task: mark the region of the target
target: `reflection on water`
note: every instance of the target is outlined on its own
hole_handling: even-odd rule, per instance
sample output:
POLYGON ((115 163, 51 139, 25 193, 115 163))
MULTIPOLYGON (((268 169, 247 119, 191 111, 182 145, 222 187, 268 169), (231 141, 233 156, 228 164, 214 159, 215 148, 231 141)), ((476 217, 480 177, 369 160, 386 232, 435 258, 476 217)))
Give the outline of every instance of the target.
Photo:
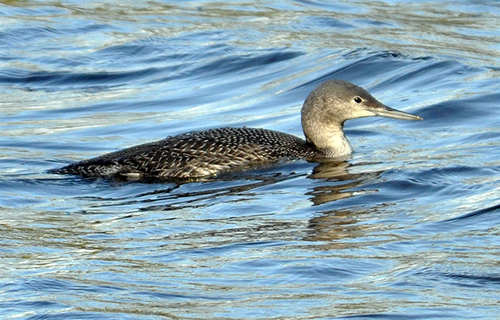
POLYGON ((344 249, 348 246, 346 243, 338 242, 336 241, 348 238, 354 239, 358 237, 363 238, 365 235, 364 231, 371 227, 367 225, 359 224, 358 215, 369 215, 377 212, 371 208, 368 213, 359 209, 359 212, 353 211, 343 211, 341 210, 321 213, 321 215, 310 220, 308 227, 310 233, 303 239, 309 241, 332 241, 328 245, 329 249, 344 249))
MULTIPOLYGON (((316 179, 324 179, 336 182, 335 184, 319 186, 308 192, 307 194, 313 196, 311 200, 314 205, 320 205, 325 203, 347 198, 360 194, 361 191, 351 191, 356 187, 362 185, 364 180, 376 177, 379 173, 375 172, 350 174, 348 170, 351 164, 346 162, 340 163, 333 161, 323 161, 317 165, 309 176, 309 178, 316 179)), ((364 193, 369 191, 363 190, 364 193)))
POLYGON ((84 2, 72 3, 3 1, 0 22, 0 318, 33 319, 171 319, 249 319, 406 318, 489 319, 498 318, 500 227, 499 215, 500 137, 498 26, 500 8, 496 1, 441 2, 351 1, 167 2, 84 2), (371 118, 346 122, 346 133, 356 152, 345 163, 292 161, 217 179, 187 183, 130 182, 51 175, 46 170, 97 155, 192 130, 229 126, 262 127, 300 135, 300 107, 308 93, 321 81, 340 78, 365 87, 388 106, 420 115, 425 121, 410 123, 371 118))

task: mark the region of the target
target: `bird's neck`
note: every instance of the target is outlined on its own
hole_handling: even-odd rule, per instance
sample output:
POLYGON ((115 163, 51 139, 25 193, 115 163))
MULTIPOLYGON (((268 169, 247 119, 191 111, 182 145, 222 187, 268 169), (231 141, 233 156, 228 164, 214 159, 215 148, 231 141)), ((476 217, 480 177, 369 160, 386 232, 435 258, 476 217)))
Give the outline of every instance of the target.
POLYGON ((343 130, 341 125, 337 127, 330 127, 321 128, 321 126, 315 127, 312 131, 305 133, 307 143, 313 145, 325 155, 325 157, 332 158, 347 156, 353 153, 353 149, 350 143, 346 137, 343 130))

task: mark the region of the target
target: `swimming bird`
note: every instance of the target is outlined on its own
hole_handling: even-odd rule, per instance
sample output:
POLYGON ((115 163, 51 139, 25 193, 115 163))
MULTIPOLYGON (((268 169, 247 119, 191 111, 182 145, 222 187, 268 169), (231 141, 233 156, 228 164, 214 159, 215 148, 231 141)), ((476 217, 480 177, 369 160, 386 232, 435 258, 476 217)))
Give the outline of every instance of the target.
POLYGON ((343 127, 345 121, 356 118, 378 116, 407 120, 422 120, 421 117, 393 109, 381 103, 366 90, 349 82, 340 80, 330 80, 321 84, 312 91, 306 99, 301 110, 301 122, 305 140, 290 134, 266 129, 242 127, 238 128, 228 127, 186 133, 161 140, 136 146, 72 164, 52 171, 54 173, 80 175, 86 177, 115 177, 133 180, 142 179, 193 180, 215 176, 225 173, 286 160, 298 159, 311 160, 323 158, 333 158, 346 159, 354 150, 345 135, 343 127))

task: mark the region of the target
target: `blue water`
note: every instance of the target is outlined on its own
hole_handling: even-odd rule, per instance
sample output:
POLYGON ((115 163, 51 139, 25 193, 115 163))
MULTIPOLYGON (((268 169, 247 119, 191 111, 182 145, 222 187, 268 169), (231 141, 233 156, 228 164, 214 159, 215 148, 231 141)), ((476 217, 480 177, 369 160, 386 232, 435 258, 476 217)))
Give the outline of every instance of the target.
POLYGON ((311 1, 159 2, 105 1, 83 2, 3 1, 0 8, 0 319, 495 319, 500 313, 500 58, 500 6, 498 1, 377 1, 311 1), (225 126, 265 127, 302 136, 299 108, 308 93, 323 80, 338 78, 363 86, 386 105, 422 116, 424 121, 408 122, 382 118, 367 118, 346 122, 346 132, 356 152, 342 165, 297 161, 248 172, 225 180, 182 184, 107 181, 49 174, 47 170, 104 153, 189 131, 225 126))

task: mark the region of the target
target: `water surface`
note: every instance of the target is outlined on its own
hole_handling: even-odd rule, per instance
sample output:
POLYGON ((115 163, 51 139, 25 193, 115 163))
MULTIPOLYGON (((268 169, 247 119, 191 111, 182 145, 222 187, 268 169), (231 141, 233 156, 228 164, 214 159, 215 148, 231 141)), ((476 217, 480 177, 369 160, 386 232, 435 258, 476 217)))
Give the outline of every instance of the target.
POLYGON ((3 1, 0 7, 0 316, 6 319, 204 319, 208 317, 220 319, 493 319, 499 315, 500 283, 500 159, 500 65, 499 4, 495 1, 396 2, 329 1, 141 2, 124 1, 62 2, 3 1), (362 85, 386 105, 422 116, 425 121, 409 122, 375 117, 347 122, 346 132, 356 152, 344 164, 293 162, 265 168, 221 180, 180 184, 107 181, 49 174, 46 170, 119 149, 180 133, 223 126, 251 126, 279 130, 301 136, 300 107, 307 94, 323 80, 338 78, 362 85))

